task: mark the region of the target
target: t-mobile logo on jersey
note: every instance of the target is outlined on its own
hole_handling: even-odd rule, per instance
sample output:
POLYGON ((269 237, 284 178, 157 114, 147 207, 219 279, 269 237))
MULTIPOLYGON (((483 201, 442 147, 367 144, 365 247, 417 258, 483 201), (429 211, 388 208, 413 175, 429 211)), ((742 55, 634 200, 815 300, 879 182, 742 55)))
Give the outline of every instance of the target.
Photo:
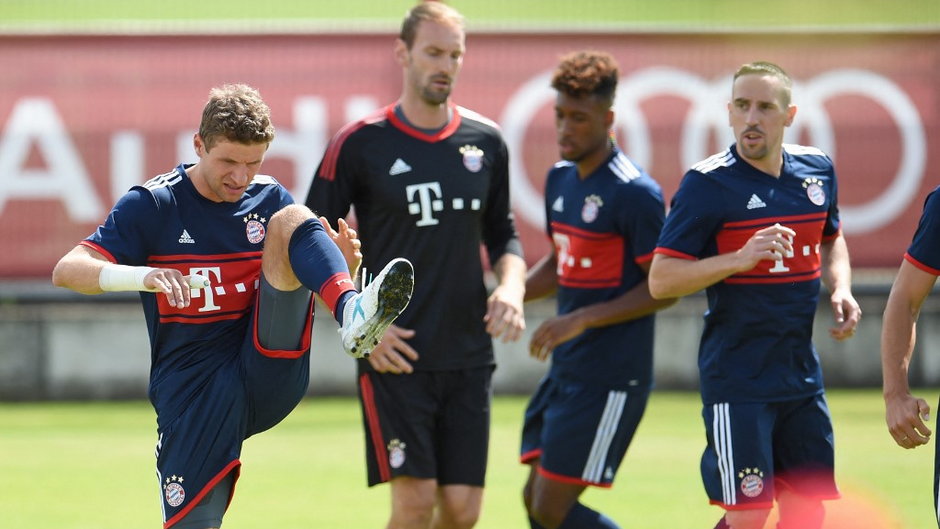
POLYGON ((442 193, 439 181, 427 183, 409 185, 405 188, 407 197, 409 213, 413 215, 421 215, 415 225, 420 227, 439 224, 439 220, 432 216, 432 211, 441 211, 443 207, 442 193))
MULTIPOLYGON (((215 303, 215 293, 212 287, 191 291, 194 298, 201 296, 204 291, 204 305, 197 310, 201 312, 216 311, 222 308, 215 303)), ((221 282, 221 267, 194 267, 189 269, 189 274, 198 274, 206 277, 210 279, 210 283, 217 284, 221 282)))
MULTIPOLYGON (((410 185, 405 188, 409 214, 420 216, 415 226, 421 227, 439 224, 439 220, 433 216, 433 212, 438 212, 444 210, 444 202, 439 181, 419 184, 410 185)), ((468 205, 463 197, 450 199, 452 210, 458 210, 469 209, 475 211, 481 208, 482 203, 480 199, 472 198, 468 205)))

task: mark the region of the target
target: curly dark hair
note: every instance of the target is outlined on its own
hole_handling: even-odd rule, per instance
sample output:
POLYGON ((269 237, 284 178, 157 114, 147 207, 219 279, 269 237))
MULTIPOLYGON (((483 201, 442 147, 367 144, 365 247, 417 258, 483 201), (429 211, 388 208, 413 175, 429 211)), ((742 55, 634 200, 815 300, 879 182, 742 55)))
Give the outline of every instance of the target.
POLYGON ((615 59, 609 53, 597 51, 577 51, 563 56, 553 75, 551 83, 552 88, 571 97, 580 98, 591 96, 596 96, 605 100, 612 105, 615 95, 619 74, 619 68, 615 59))
POLYGON ((244 84, 229 84, 214 88, 210 91, 209 99, 204 108, 199 129, 199 133, 208 151, 219 138, 248 145, 262 143, 269 143, 273 140, 275 132, 270 115, 270 110, 256 89, 244 84))

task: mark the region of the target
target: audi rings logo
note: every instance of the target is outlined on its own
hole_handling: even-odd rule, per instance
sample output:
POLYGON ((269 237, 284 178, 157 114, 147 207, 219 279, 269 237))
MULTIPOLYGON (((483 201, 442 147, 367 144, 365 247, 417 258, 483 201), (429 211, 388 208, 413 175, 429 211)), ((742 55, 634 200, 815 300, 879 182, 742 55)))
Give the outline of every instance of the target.
MULTIPOLYGON (((886 183, 879 195, 863 204, 839 204, 845 232, 859 234, 876 230, 890 223, 907 208, 917 193, 926 164, 927 142, 920 115, 908 95, 889 79, 867 70, 855 69, 838 69, 825 72, 805 82, 794 81, 794 102, 799 108, 798 118, 786 132, 784 141, 794 144, 804 131, 810 144, 836 157, 836 141, 834 128, 824 105, 827 100, 850 95, 866 98, 883 108, 897 127, 901 150, 898 167, 893 175, 884 175, 886 183)), ((653 144, 649 125, 640 105, 647 99, 658 96, 674 96, 689 101, 690 106, 683 122, 679 138, 679 149, 682 166, 688 167, 710 155, 708 139, 712 133, 719 139, 719 145, 729 145, 735 140, 728 124, 726 105, 730 94, 731 75, 708 81, 686 71, 670 67, 650 67, 620 78, 615 106, 618 131, 625 140, 624 147, 628 155, 656 176, 656 168, 651 166, 653 144)), ((540 109, 554 100, 555 94, 550 87, 550 71, 531 78, 512 95, 501 118, 504 133, 510 152, 521 154, 526 130, 540 109)), ((522 161, 524 157, 517 154, 510 159, 515 210, 532 226, 544 226, 544 208, 542 195, 532 186, 522 161)))

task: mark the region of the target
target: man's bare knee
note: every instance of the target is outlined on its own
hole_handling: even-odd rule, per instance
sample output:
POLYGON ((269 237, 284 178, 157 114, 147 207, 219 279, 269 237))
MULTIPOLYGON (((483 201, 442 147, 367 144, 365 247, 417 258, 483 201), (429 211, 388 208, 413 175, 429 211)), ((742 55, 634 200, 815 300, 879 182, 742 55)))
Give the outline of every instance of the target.
POLYGON ((749 509, 745 510, 727 511, 725 515, 725 520, 731 529, 762 529, 770 513, 770 509, 749 509))

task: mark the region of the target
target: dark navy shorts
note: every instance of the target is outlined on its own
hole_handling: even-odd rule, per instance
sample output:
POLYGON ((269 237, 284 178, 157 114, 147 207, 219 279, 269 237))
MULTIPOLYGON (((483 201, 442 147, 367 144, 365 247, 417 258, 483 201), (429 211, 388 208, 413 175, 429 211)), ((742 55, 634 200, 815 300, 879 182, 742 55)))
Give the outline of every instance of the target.
POLYGON ((830 416, 824 393, 798 400, 760 403, 718 403, 704 406, 703 412, 708 444, 701 459, 701 471, 704 485, 711 503, 729 510, 771 508, 779 489, 786 488, 797 494, 820 499, 835 499, 840 496, 834 480, 834 439, 830 416))
POLYGON ((538 459, 538 472, 546 478, 572 484, 610 487, 634 435, 645 410, 649 394, 649 389, 615 390, 556 380, 546 377, 541 382, 531 399, 525 413, 520 458, 523 463, 531 463, 538 459))
POLYGON ((191 388, 190 405, 176 418, 160 417, 156 450, 157 467, 165 529, 181 521, 208 496, 215 486, 230 474, 234 477, 223 493, 229 497, 225 502, 204 502, 196 511, 217 510, 222 512, 198 512, 200 519, 220 519, 232 497, 240 468, 239 458, 243 441, 250 436, 270 428, 285 418, 305 395, 309 380, 309 355, 313 302, 311 297, 307 324, 297 350, 266 350, 257 340, 257 302, 239 353, 209 377, 201 387, 191 388))
POLYGON ((359 375, 359 393, 366 438, 368 481, 370 486, 385 482, 399 476, 408 476, 421 479, 436 479, 439 485, 466 485, 483 487, 487 462, 492 392, 492 365, 476 368, 445 371, 416 371, 410 374, 382 374, 366 370, 359 375))

